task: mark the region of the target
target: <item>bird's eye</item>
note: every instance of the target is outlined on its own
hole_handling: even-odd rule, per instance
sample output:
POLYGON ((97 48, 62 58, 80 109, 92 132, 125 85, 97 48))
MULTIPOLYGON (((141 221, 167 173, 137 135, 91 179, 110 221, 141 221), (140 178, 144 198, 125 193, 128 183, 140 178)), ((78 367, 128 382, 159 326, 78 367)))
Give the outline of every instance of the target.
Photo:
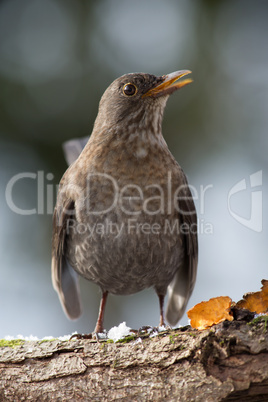
POLYGON ((123 90, 124 95, 129 96, 134 96, 137 92, 137 88, 134 84, 130 83, 128 83, 124 85, 123 90))

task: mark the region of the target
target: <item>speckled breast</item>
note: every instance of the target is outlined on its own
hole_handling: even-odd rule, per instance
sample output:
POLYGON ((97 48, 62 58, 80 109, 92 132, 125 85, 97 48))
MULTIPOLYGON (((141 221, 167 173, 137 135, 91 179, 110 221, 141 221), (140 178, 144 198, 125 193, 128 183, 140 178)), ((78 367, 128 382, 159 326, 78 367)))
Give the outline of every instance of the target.
POLYGON ((180 232, 179 214, 173 203, 175 189, 171 179, 170 189, 168 188, 169 178, 168 174, 158 177, 153 181, 152 174, 149 181, 141 177, 136 182, 117 179, 116 184, 108 174, 92 174, 88 179, 87 188, 76 201, 76 215, 68 220, 67 227, 67 245, 66 249, 67 257, 74 269, 85 278, 99 285, 102 289, 114 294, 131 294, 153 285, 160 293, 165 293, 167 287, 179 267, 184 254, 184 246, 180 232))

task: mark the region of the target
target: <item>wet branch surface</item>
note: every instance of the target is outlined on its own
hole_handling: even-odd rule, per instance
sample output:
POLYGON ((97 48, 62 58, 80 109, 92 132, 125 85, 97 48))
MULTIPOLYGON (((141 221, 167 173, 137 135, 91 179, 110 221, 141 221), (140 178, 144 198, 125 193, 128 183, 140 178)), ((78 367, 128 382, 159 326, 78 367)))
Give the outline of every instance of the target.
POLYGON ((0 401, 7 401, 63 401, 95 400, 146 401, 152 400, 183 401, 260 401, 268 400, 268 331, 267 318, 261 317, 249 323, 243 321, 223 322, 208 330, 198 331, 188 327, 164 332, 155 337, 144 336, 144 338, 128 339, 122 342, 112 343, 105 341, 98 342, 94 340, 44 341, 11 341, 0 347, 0 401))

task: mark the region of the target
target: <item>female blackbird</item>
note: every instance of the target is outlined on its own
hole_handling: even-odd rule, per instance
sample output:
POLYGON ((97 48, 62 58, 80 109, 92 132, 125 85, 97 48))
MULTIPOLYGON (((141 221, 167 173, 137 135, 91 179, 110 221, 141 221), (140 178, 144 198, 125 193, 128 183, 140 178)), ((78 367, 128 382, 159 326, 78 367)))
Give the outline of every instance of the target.
POLYGON ((105 305, 108 293, 123 295, 131 294, 153 286, 159 298, 160 306, 160 325, 164 325, 164 316, 163 312, 164 298, 168 291, 168 297, 166 317, 170 325, 175 325, 182 316, 194 286, 196 278, 198 249, 196 213, 190 190, 184 173, 170 152, 162 134, 162 122, 164 109, 169 95, 192 81, 191 79, 177 80, 190 73, 187 69, 159 77, 142 73, 127 74, 115 80, 104 93, 100 101, 98 114, 89 140, 77 159, 68 169, 61 180, 53 219, 52 274, 53 285, 58 294, 64 310, 70 319, 77 318, 81 313, 81 307, 78 274, 95 283, 101 288, 102 296, 99 315, 94 332, 102 332, 105 305))

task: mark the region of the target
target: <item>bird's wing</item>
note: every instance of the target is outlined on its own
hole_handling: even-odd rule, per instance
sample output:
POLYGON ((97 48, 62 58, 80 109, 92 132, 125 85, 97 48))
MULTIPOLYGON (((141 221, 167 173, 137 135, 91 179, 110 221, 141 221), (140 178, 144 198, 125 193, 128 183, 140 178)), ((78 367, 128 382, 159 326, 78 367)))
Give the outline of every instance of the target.
POLYGON ((66 229, 68 219, 73 217, 75 205, 72 200, 68 199, 60 208, 59 204, 55 208, 53 219, 53 228, 52 251, 52 281, 54 289, 57 291, 61 304, 66 314, 70 319, 74 319, 80 316, 82 311, 78 278, 78 274, 74 270, 67 259, 65 253, 67 232, 66 229))
POLYGON ((75 139, 67 141, 63 143, 63 149, 66 161, 67 161, 68 165, 70 165, 77 159, 84 148, 89 139, 89 137, 82 137, 84 138, 75 139))
POLYGON ((185 251, 183 261, 168 288, 168 300, 166 314, 167 321, 172 325, 176 325, 179 320, 182 316, 184 312, 189 299, 192 293, 195 284, 197 271, 198 253, 197 226, 197 217, 195 208, 191 193, 185 177, 185 184, 183 187, 184 194, 179 198, 179 221, 182 229, 183 243, 185 251))

